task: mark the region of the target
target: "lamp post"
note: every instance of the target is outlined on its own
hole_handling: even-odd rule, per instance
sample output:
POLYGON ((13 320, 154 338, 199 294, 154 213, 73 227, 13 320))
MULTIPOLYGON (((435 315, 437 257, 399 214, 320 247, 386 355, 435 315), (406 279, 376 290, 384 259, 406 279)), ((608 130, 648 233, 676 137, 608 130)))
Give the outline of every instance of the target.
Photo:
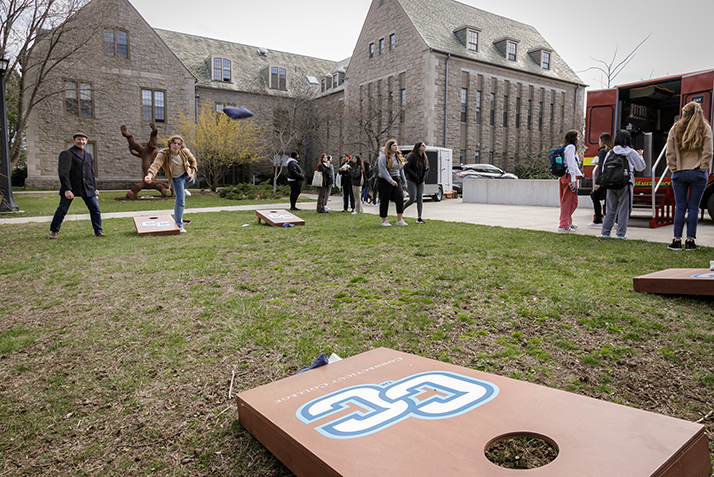
POLYGON ((20 210, 19 206, 15 202, 12 193, 12 188, 10 164, 9 149, 9 138, 7 120, 5 92, 5 83, 4 79, 9 64, 9 60, 0 56, 0 152, 1 160, 0 179, 1 183, 0 192, 1 197, 0 208, 0 212, 16 212, 20 210))

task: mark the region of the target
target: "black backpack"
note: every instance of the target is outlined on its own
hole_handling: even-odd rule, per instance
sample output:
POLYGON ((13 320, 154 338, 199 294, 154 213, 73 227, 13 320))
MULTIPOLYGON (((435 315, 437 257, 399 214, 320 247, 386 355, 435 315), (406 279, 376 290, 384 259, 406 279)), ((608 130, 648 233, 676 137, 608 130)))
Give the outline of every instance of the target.
POLYGON ((560 146, 550 150, 549 159, 549 169, 550 173, 557 177, 562 177, 566 172, 567 166, 564 159, 564 146, 560 146))
POLYGON ((611 153, 606 159, 602 169, 600 172, 600 186, 609 189, 621 189, 627 186, 630 181, 630 176, 629 161, 625 155, 611 153))

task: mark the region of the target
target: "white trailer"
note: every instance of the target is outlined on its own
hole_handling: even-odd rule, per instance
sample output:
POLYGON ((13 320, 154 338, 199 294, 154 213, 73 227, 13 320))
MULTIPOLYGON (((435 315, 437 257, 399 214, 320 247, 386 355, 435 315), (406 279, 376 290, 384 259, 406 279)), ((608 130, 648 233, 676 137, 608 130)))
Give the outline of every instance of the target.
MULTIPOLYGON (((429 169, 426 175, 424 187, 424 196, 431 196, 434 201, 441 201, 446 194, 452 195, 453 191, 452 161, 453 153, 451 149, 431 146, 427 146, 426 153, 429 163, 429 169)), ((400 151, 405 158, 412 150, 413 146, 400 146, 400 151)))

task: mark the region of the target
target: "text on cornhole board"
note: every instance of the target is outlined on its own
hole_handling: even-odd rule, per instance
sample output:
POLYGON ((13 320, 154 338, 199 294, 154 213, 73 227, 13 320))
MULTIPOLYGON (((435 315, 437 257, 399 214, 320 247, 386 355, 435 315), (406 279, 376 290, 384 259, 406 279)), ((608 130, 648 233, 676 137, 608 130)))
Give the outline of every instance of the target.
POLYGON ((510 436, 540 437, 558 448, 559 453, 553 461, 542 467, 525 471, 529 476, 567 477, 608 476, 710 477, 711 465, 704 426, 698 424, 391 350, 380 348, 244 392, 237 396, 240 423, 297 476, 459 476, 469 475, 503 477, 514 475, 514 470, 499 467, 487 459, 484 452, 492 443, 510 436))
POLYGON ((140 236, 148 235, 153 236, 176 235, 180 233, 179 229, 171 215, 159 215, 155 216, 148 216, 134 217, 134 222, 137 233, 140 236))

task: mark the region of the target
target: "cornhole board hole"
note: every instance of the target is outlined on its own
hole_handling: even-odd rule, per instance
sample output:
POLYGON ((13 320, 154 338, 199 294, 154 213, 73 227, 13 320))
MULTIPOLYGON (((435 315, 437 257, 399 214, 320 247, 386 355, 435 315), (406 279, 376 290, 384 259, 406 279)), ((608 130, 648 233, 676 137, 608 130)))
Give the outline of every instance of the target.
POLYGON ((154 236, 175 235, 180 234, 179 228, 171 215, 158 215, 156 216, 148 216, 134 217, 134 222, 137 233, 140 236, 154 236))
POLYGON ((711 465, 704 426, 685 421, 383 348, 380 348, 241 393, 237 397, 240 423, 297 476, 446 476, 512 477, 516 475, 544 477, 600 477, 607 476, 710 477, 711 465), (484 452, 494 442, 513 436, 537 437, 556 446, 560 453, 549 464, 534 469, 520 470, 501 468, 487 459, 484 452))
POLYGON ((633 286, 635 291, 659 294, 686 295, 714 296, 714 271, 702 268, 703 269, 667 269, 633 278, 633 286))
POLYGON ((263 220, 269 225, 275 227, 281 227, 283 224, 288 223, 295 225, 304 225, 305 221, 286 210, 256 210, 256 214, 258 218, 258 224, 263 220))

